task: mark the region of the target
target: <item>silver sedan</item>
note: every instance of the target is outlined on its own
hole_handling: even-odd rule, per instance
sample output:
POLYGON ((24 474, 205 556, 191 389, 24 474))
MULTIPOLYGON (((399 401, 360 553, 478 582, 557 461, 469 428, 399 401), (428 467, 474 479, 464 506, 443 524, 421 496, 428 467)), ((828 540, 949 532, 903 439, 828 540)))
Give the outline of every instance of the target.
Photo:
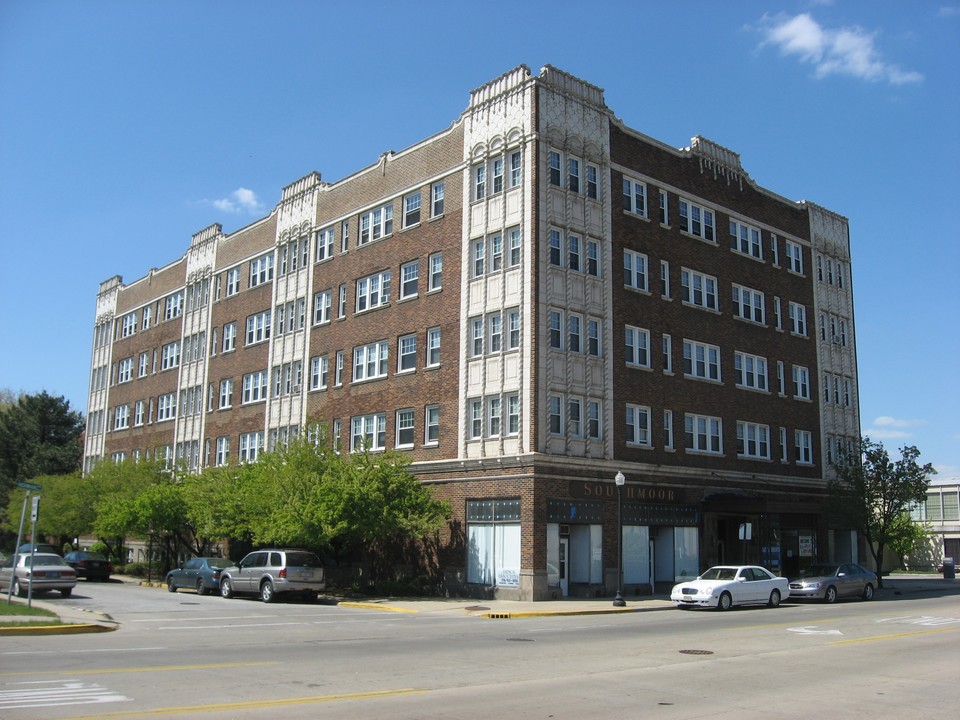
POLYGON ((61 556, 49 553, 26 553, 16 555, 4 563, 0 570, 0 586, 5 592, 10 588, 12 576, 12 592, 20 597, 27 597, 31 583, 33 594, 50 590, 58 590, 63 597, 69 597, 77 583, 76 571, 66 563, 61 556), (14 574, 14 557, 17 561, 14 574))
POLYGON ((791 598, 819 599, 827 603, 832 603, 841 598, 861 598, 865 600, 872 600, 877 583, 877 577, 875 573, 855 563, 819 563, 812 566, 798 578, 790 580, 789 586, 791 598))

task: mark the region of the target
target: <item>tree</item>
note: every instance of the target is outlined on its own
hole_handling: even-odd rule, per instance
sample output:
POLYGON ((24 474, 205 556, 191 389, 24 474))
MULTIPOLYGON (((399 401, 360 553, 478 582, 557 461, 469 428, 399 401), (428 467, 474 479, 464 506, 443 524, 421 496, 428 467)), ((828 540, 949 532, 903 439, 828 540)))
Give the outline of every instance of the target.
POLYGON ((864 536, 876 565, 879 586, 883 587, 882 578, 884 551, 897 536, 898 520, 912 504, 924 501, 931 477, 936 472, 930 463, 922 466, 916 462, 920 454, 916 447, 908 446, 901 449, 901 460, 892 461, 881 443, 875 443, 865 437, 861 441, 858 453, 843 454, 835 466, 836 476, 828 482, 830 509, 841 519, 864 536))
POLYGON ((14 404, 5 405, 0 411, 0 508, 7 505, 9 493, 16 483, 42 475, 61 475, 79 470, 83 451, 80 439, 84 426, 82 415, 71 410, 68 401, 63 397, 55 397, 43 392, 37 395, 21 395, 14 404))
MULTIPOLYGON (((303 546, 340 555, 351 549, 364 549, 373 544, 424 538, 442 527, 450 512, 449 505, 435 499, 429 489, 407 471, 408 460, 396 453, 336 453, 325 440, 313 440, 324 435, 316 429, 274 452, 261 455, 257 462, 227 471, 211 471, 219 488, 229 488, 228 496, 240 499, 240 508, 233 502, 233 511, 243 522, 232 526, 220 520, 211 520, 207 530, 232 530, 228 535, 242 537, 260 545, 303 546), (242 524, 247 531, 240 534, 242 524)), ((203 499, 203 494, 192 489, 187 496, 203 499)), ((203 513, 188 509, 198 517, 203 513)))
POLYGON ((925 523, 915 521, 911 518, 909 513, 903 513, 895 519, 891 529, 889 546, 898 558, 901 569, 905 568, 905 558, 914 554, 916 550, 924 545, 931 527, 925 523))

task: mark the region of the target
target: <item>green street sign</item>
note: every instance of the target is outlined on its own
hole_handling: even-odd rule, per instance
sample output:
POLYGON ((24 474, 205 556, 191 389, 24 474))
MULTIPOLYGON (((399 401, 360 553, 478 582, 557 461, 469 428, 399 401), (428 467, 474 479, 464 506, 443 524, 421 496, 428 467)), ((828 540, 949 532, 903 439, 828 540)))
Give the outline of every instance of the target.
POLYGON ((38 491, 42 490, 41 485, 33 483, 22 481, 17 481, 16 486, 21 489, 31 490, 38 491))

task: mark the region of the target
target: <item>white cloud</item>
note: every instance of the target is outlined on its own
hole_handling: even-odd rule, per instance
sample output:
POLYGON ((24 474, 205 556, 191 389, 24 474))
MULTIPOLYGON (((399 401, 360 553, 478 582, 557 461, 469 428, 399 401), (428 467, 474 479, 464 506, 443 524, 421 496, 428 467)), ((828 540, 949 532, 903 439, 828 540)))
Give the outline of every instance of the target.
POLYGON ((938 15, 942 17, 960 17, 960 6, 941 6, 938 11, 938 15))
POLYGON ((762 45, 772 44, 780 48, 782 54, 799 56, 800 60, 814 65, 816 78, 821 78, 831 75, 845 75, 870 81, 882 81, 897 85, 920 82, 924 79, 921 73, 905 70, 883 60, 875 44, 875 34, 858 27, 843 28, 836 30, 824 28, 809 14, 804 13, 791 17, 782 15, 764 17, 765 39, 762 45))
POLYGON ((873 440, 899 440, 913 437, 912 428, 926 426, 926 421, 917 419, 900 419, 888 416, 881 416, 874 419, 871 427, 864 430, 863 434, 873 440))
POLYGON ((231 213, 240 213, 257 214, 263 212, 263 206, 257 197, 255 192, 246 188, 241 187, 231 193, 227 197, 213 200, 208 202, 220 211, 231 213))

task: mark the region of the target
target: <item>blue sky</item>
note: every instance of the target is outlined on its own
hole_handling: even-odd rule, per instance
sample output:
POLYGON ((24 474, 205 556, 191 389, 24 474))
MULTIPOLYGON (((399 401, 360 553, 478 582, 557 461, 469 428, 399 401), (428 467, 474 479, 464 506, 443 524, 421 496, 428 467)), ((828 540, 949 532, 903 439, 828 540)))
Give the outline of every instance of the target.
POLYGON ((946 476, 960 476, 960 321, 960 233, 955 216, 960 175, 960 1, 827 1, 519 2, 266 2, 2 0, 0 7, 0 228, 7 265, 2 287, 0 388, 65 395, 74 408, 85 412, 96 293, 100 282, 118 273, 128 283, 186 253, 192 234, 217 221, 230 233, 271 210, 285 185, 315 170, 331 182, 449 126, 467 106, 470 90, 522 63, 536 72, 548 63, 606 89, 607 105, 628 125, 667 144, 685 148, 698 133, 737 152, 753 180, 789 199, 814 201, 850 218, 863 432, 892 450, 912 444, 946 476))

